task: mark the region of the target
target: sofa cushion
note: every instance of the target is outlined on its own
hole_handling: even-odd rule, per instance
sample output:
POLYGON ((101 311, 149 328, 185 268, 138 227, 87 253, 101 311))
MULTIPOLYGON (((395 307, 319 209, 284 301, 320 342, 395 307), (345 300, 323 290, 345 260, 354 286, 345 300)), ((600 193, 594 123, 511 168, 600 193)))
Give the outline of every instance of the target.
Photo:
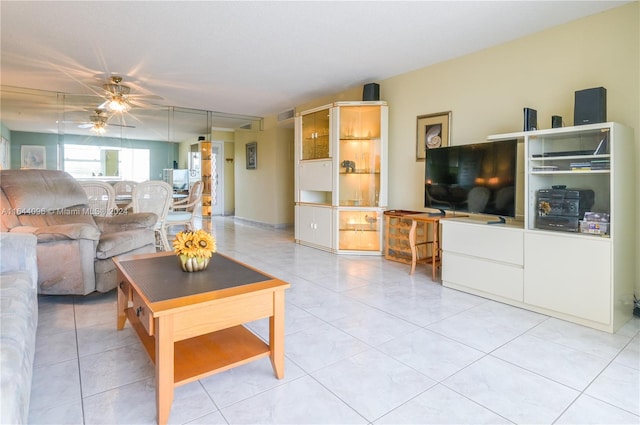
POLYGON ((20 214, 33 214, 28 211, 41 211, 63 209, 78 205, 86 205, 88 202, 86 194, 80 184, 70 175, 64 171, 54 170, 3 170, 1 185, 6 196, 12 207, 20 214))
POLYGON ((139 213, 125 214, 103 217, 97 216, 94 219, 96 224, 102 232, 106 233, 137 229, 142 228, 154 228, 154 227, 159 217, 154 213, 143 212, 139 213))
POLYGON ((4 191, 0 190, 0 205, 1 219, 0 232, 7 232, 11 229, 15 227, 20 225, 17 215, 13 213, 13 209, 11 205, 5 196, 4 191))
POLYGON ((0 390, 2 406, 0 420, 1 424, 27 423, 31 388, 33 363, 35 351, 35 340, 38 314, 37 295, 29 272, 25 271, 3 273, 0 285, 0 368, 1 386, 0 390))
POLYGON ((106 259, 129 252, 146 245, 155 243, 154 235, 154 231, 149 229, 136 229, 119 232, 109 233, 103 233, 97 247, 96 258, 101 259, 106 259))

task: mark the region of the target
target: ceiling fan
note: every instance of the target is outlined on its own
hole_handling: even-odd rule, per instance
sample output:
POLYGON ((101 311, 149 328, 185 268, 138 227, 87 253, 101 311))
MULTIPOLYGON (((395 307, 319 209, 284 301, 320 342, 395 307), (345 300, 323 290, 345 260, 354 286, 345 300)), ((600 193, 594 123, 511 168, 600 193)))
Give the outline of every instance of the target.
POLYGON ((103 89, 105 90, 107 100, 97 108, 102 109, 107 109, 113 112, 127 112, 131 107, 128 101, 128 99, 131 90, 129 86, 120 84, 122 81, 122 77, 116 76, 112 76, 110 80, 112 81, 103 85, 103 89))
POLYGON ((135 126, 127 125, 126 124, 110 123, 108 121, 110 117, 104 109, 99 108, 94 110, 94 113, 89 117, 90 121, 78 123, 78 128, 90 129, 94 132, 98 134, 104 134, 106 130, 106 125, 113 126, 123 127, 130 128, 135 128, 135 126))
POLYGON ((137 106, 146 107, 136 102, 136 99, 143 97, 157 99, 162 99, 158 96, 147 96, 131 94, 131 87, 126 85, 122 84, 123 79, 121 76, 113 75, 110 78, 108 83, 103 84, 104 95, 107 100, 97 107, 100 109, 105 109, 117 113, 121 113, 129 111, 132 106, 137 106))

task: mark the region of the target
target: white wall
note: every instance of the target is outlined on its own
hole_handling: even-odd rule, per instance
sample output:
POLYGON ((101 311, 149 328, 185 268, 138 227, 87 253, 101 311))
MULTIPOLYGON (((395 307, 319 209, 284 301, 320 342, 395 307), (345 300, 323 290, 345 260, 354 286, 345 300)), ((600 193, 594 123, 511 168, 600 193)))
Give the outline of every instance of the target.
POLYGON ((235 136, 235 177, 236 217, 277 227, 281 227, 293 224, 293 156, 291 151, 294 135, 292 129, 279 128, 274 116, 265 120, 264 130, 237 130, 235 136), (257 169, 246 170, 246 143, 257 141, 257 169))

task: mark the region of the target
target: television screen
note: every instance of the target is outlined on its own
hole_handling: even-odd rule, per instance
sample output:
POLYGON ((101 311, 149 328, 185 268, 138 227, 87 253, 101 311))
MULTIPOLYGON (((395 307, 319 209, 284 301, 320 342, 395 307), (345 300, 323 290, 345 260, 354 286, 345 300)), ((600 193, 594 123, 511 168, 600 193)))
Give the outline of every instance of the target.
POLYGON ((515 201, 517 146, 517 140, 508 140, 437 148, 428 150, 425 163, 425 192, 424 207, 435 209, 515 217, 515 201))

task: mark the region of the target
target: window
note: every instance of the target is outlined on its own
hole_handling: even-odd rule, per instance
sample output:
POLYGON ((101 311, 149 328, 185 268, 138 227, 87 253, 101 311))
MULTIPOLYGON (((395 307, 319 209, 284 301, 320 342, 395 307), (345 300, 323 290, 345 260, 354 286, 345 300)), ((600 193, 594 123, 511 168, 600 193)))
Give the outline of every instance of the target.
POLYGON ((146 149, 117 148, 102 146, 79 145, 65 144, 64 149, 64 170, 76 178, 106 177, 110 176, 125 180, 144 181, 149 179, 150 171, 150 151, 146 149))

